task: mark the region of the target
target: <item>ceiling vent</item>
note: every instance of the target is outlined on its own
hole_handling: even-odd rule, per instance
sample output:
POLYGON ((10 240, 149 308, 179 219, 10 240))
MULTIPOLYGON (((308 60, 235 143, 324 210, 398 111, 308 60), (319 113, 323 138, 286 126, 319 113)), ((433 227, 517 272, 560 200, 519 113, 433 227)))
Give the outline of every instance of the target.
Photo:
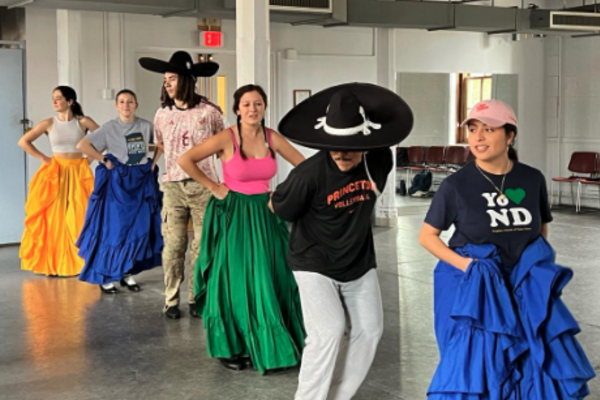
POLYGON ((315 13, 332 14, 332 0, 269 0, 270 9, 274 11, 299 12, 302 13, 315 13))
POLYGON ((539 30, 551 30, 591 32, 600 31, 600 13, 573 12, 563 11, 555 11, 533 10, 531 16, 531 28, 539 30))

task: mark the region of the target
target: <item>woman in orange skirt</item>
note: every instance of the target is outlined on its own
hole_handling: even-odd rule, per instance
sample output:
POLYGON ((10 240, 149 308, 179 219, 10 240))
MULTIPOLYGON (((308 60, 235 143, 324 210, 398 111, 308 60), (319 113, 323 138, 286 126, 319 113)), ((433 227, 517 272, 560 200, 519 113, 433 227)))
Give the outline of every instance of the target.
POLYGON ((22 269, 51 276, 77 276, 83 267, 83 261, 77 254, 78 250, 75 245, 84 222, 89 197, 93 189, 94 178, 88 162, 76 148, 76 144, 85 136, 85 132, 97 129, 98 125, 90 118, 84 116, 75 91, 68 86, 59 86, 52 93, 52 104, 57 116, 42 121, 20 139, 19 144, 28 154, 42 161, 42 165, 31 181, 29 187, 29 194, 25 208, 25 227, 21 243, 20 254, 22 269), (52 157, 47 156, 36 148, 32 143, 43 134, 47 134, 52 150, 52 157))

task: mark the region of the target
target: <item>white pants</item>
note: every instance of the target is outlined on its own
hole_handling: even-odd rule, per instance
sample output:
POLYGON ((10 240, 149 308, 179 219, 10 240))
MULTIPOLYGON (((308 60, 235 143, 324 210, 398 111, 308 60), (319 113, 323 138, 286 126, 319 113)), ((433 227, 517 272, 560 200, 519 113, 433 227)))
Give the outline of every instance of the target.
POLYGON ((383 313, 380 290, 376 271, 373 269, 359 279, 349 282, 340 282, 317 273, 295 271, 294 275, 299 288, 305 327, 307 333, 306 344, 303 353, 298 385, 295 400, 349 400, 354 396, 367 375, 375 355, 383 330, 383 313), (348 336, 347 349, 340 347, 346 332, 348 336))

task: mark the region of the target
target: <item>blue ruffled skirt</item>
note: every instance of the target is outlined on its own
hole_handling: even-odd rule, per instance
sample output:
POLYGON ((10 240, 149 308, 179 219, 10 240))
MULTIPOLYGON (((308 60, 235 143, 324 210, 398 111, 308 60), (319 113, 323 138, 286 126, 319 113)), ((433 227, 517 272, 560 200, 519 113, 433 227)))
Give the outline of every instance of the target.
POLYGON ((95 284, 102 284, 120 280, 127 274, 134 275, 162 264, 161 255, 163 244, 160 213, 162 205, 162 196, 158 184, 158 170, 151 171, 151 162, 141 165, 122 165, 113 155, 107 155, 116 167, 110 171, 102 164, 97 167, 95 174, 95 186, 89 202, 84 226, 76 244, 79 249, 79 256, 85 260, 85 265, 79 276, 79 280, 95 284))
POLYGON ((435 330, 441 359, 428 391, 428 400, 571 400, 582 399, 590 394, 586 383, 596 375, 575 336, 581 329, 561 299, 562 290, 573 276, 572 270, 556 265, 554 251, 541 236, 526 249, 509 279, 503 276, 500 259, 493 245, 469 245, 457 250, 458 254, 476 259, 465 273, 444 262, 438 263, 434 275, 435 330))

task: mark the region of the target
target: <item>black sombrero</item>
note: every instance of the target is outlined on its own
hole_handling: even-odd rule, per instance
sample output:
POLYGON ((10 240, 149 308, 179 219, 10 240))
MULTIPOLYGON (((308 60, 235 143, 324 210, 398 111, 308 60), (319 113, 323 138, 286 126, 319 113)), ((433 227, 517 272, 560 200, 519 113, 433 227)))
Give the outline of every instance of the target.
POLYGON ((308 98, 289 111, 283 118, 278 127, 281 134, 294 142, 310 148, 332 150, 362 151, 393 146, 405 139, 413 128, 413 113, 405 101, 392 91, 376 85, 363 83, 349 83, 326 89, 308 98))
POLYGON ((184 51, 178 51, 173 54, 168 62, 154 58, 146 57, 140 58, 139 62, 142 67, 147 70, 160 73, 164 73, 169 72, 181 75, 190 75, 194 77, 210 77, 216 74, 219 68, 218 64, 214 62, 210 62, 194 63, 190 54, 184 51))

